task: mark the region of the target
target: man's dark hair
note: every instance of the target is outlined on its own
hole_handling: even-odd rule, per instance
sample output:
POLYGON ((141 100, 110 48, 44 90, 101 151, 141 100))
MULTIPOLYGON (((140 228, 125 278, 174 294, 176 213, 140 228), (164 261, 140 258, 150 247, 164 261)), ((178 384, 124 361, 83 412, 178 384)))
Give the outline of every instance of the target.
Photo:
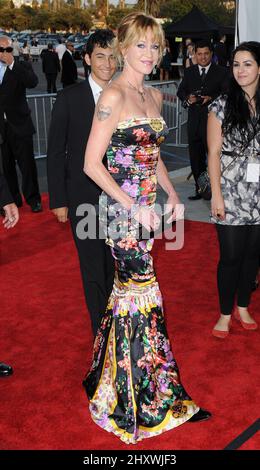
POLYGON ((197 53, 197 49, 200 48, 209 48, 210 51, 214 50, 213 49, 212 45, 209 41, 205 40, 202 40, 198 41, 195 45, 195 50, 197 53))
POLYGON ((53 48, 53 44, 52 43, 48 43, 47 48, 48 46, 48 50, 52 50, 53 48))
POLYGON ((106 29, 99 29, 92 33, 88 39, 86 47, 86 52, 90 57, 95 47, 95 45, 96 45, 102 48, 106 48, 108 47, 115 36, 112 30, 106 29))

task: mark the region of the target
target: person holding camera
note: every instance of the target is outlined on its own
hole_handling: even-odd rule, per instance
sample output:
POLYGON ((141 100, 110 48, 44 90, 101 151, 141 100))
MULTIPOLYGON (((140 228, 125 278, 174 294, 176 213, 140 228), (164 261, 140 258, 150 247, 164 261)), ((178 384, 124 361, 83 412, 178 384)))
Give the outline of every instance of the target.
POLYGON ((216 98, 227 90, 229 79, 229 74, 226 68, 217 65, 212 62, 212 47, 210 43, 203 40, 195 44, 195 53, 197 64, 185 69, 183 79, 180 84, 178 89, 177 96, 182 100, 183 106, 188 108, 188 135, 189 151, 191 167, 195 183, 195 195, 189 197, 190 200, 199 200, 201 196, 198 191, 198 177, 206 170, 207 162, 207 127, 208 105, 216 98))

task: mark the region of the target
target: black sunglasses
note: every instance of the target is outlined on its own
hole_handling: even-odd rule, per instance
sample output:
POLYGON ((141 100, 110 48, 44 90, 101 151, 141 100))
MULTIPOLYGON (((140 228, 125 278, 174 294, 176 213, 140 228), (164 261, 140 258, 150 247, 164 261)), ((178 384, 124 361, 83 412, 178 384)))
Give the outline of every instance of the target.
POLYGON ((5 48, 4 47, 0 47, 0 53, 6 52, 9 53, 13 52, 13 47, 9 46, 5 48))

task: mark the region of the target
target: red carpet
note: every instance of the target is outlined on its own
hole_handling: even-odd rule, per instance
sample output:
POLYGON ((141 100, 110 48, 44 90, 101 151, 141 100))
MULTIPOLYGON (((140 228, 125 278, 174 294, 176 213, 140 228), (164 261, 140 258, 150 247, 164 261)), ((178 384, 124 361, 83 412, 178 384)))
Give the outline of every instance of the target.
MULTIPOLYGON (((130 449, 140 450, 223 449, 259 417, 260 390, 259 365, 259 331, 246 332, 236 321, 229 337, 224 341, 211 337, 211 330, 218 314, 216 283, 215 275, 217 256, 217 247, 214 227, 206 223, 186 222, 185 245, 181 251, 164 251, 164 241, 156 241, 154 253, 157 274, 164 297, 168 330, 175 356, 179 364, 183 383, 196 402, 213 413, 213 419, 203 423, 188 423, 160 436, 146 440, 135 446, 127 446, 114 436, 98 428, 90 418, 86 396, 81 384, 82 379, 91 359, 92 338, 89 319, 85 308, 76 252, 71 238, 69 226, 58 224, 47 208, 47 202, 45 198, 43 214, 32 214, 28 208, 21 208, 21 221, 15 229, 5 232, 1 228, 1 326, 0 359, 13 365, 15 372, 12 377, 0 380, 1 400, 0 449, 130 449)), ((259 323, 260 290, 253 294, 252 309, 259 323)), ((259 433, 253 436, 241 449, 260 449, 259 433)))

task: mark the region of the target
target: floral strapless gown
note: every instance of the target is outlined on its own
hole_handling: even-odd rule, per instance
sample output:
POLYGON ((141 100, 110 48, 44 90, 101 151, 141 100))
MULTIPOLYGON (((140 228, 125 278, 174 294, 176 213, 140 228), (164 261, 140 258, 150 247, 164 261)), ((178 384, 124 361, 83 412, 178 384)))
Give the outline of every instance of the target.
MULTIPOLYGON (((154 436, 178 426, 186 421, 199 410, 181 384, 177 366, 172 353, 165 326, 161 293, 156 279, 150 252, 153 245, 153 239, 140 239, 129 223, 128 230, 125 237, 117 240, 108 238, 107 242, 111 247, 116 266, 116 273, 114 285, 104 317, 95 340, 92 366, 83 382, 90 402, 90 410, 93 420, 102 428, 119 436, 124 443, 132 444, 145 438, 154 436)), ((120 122, 112 137, 107 153, 108 170, 120 187, 140 205, 153 206, 156 198, 156 171, 160 145, 164 140, 168 132, 165 122, 162 118, 139 118, 120 122)), ((111 210, 116 201, 107 196, 109 212, 108 222, 118 215, 118 210, 111 210)))

